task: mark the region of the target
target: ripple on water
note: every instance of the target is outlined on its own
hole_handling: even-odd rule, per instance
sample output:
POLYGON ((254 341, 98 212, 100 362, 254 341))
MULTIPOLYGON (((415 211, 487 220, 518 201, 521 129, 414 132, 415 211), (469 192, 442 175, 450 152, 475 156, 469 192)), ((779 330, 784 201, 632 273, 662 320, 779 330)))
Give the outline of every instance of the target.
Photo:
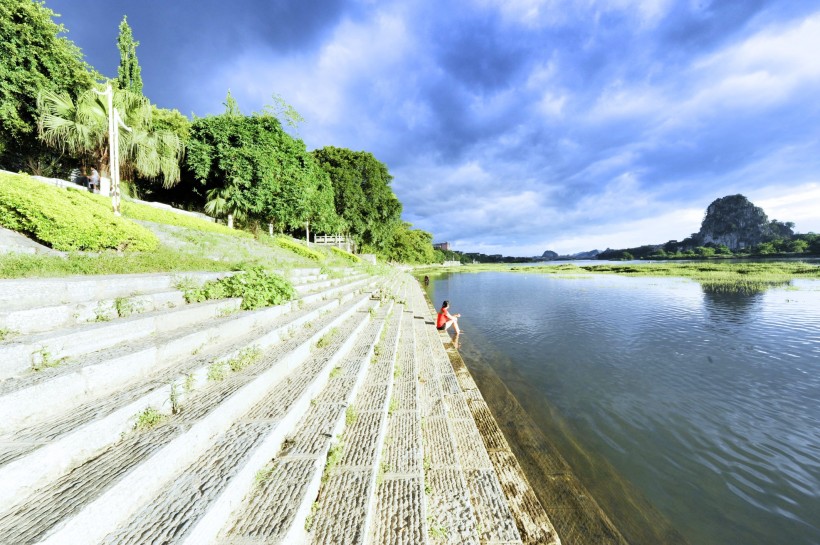
MULTIPOLYGON (((460 276, 455 282, 435 281, 436 299, 450 299, 465 324, 505 354, 519 379, 509 387, 530 399, 547 399, 565 417, 587 449, 606 458, 650 499, 696 545, 722 545, 726 543, 812 545, 820 544, 820 402, 820 282, 800 281, 798 291, 773 290, 755 295, 705 293, 696 283, 679 280, 603 277, 575 280, 548 276, 489 273, 460 276)), ((505 369, 495 369, 503 381, 505 369)))

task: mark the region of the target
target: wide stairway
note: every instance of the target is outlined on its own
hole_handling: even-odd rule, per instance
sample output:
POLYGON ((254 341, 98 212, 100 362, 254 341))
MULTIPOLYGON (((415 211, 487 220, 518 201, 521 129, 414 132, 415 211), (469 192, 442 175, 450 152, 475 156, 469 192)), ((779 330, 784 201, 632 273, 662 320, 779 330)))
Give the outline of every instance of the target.
POLYGON ((238 298, 187 304, 181 289, 222 275, 213 273, 163 274, 0 281, 0 544, 96 545, 101 544, 400 544, 453 543, 490 544, 561 543, 465 367, 453 367, 418 283, 405 273, 376 278, 354 270, 325 275, 316 269, 286 271, 299 296, 292 302, 259 310, 241 310, 238 298))

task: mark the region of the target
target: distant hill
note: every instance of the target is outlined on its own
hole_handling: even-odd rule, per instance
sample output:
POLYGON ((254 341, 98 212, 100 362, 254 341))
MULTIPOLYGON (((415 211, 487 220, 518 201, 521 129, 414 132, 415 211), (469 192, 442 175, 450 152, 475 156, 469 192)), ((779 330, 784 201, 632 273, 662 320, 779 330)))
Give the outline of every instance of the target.
POLYGON ((709 205, 697 236, 701 245, 707 244, 724 245, 733 251, 752 247, 764 242, 777 238, 790 238, 793 234, 794 223, 783 223, 776 220, 769 221, 763 209, 754 205, 745 196, 738 194, 717 199, 709 205))
POLYGON ((541 255, 541 260, 570 260, 595 259, 600 252, 596 249, 591 251, 581 252, 569 255, 560 255, 556 252, 547 250, 541 255))

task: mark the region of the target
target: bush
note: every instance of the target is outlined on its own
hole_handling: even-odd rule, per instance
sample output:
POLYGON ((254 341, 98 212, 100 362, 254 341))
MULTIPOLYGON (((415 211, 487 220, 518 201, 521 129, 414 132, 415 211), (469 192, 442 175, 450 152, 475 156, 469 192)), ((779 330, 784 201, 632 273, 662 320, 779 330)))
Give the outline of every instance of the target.
POLYGON ((133 219, 194 229, 201 231, 214 232, 234 236, 251 238, 252 234, 241 230, 231 229, 226 226, 195 217, 156 208, 145 204, 123 201, 122 206, 122 211, 123 215, 133 219))
POLYGON ((27 176, 0 173, 0 225, 25 234, 55 249, 65 251, 100 251, 108 249, 136 251, 152 251, 158 248, 159 242, 155 235, 148 230, 128 220, 113 215, 108 200, 102 197, 92 198, 92 194, 74 190, 64 190, 34 180, 27 176))
POLYGON ((275 239, 276 244, 283 248, 303 257, 316 261, 322 261, 325 257, 322 253, 315 251, 300 244, 287 237, 280 236, 275 239))
POLYGON ((335 254, 353 263, 358 263, 362 260, 357 256, 346 251, 340 249, 336 247, 331 247, 331 251, 335 254))
POLYGON ((261 267, 255 267, 231 276, 204 283, 201 287, 185 290, 185 297, 188 302, 199 302, 207 300, 235 297, 242 297, 241 309, 248 310, 277 305, 294 298, 295 291, 291 283, 279 275, 270 272, 261 267))

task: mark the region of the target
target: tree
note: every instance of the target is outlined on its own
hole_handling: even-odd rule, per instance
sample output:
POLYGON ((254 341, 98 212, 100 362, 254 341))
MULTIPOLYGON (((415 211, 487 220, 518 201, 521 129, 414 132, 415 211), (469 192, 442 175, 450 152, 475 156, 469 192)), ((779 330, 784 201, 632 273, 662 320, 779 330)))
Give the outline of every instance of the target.
MULTIPOLYGON (((210 201, 224 199, 225 207, 234 202, 232 209, 251 218, 276 224, 279 228, 292 230, 304 228, 305 222, 310 221, 318 229, 333 227, 339 223, 333 204, 333 188, 323 170, 319 168, 301 140, 294 139, 284 131, 279 120, 266 111, 249 116, 242 115, 230 92, 225 103, 225 112, 220 115, 196 119, 191 126, 191 137, 186 163, 195 180, 206 189, 210 201)), ((218 210, 223 205, 221 200, 209 206, 209 210, 218 210)))
POLYGON ((75 93, 90 87, 96 75, 84 61, 79 48, 61 34, 66 32, 64 27, 53 22, 54 12, 36 1, 0 0, 0 167, 10 170, 41 170, 46 162, 54 165, 43 173, 59 172, 62 168, 60 155, 52 152, 37 136, 37 98, 40 91, 47 90, 59 93, 75 93))
POLYGON ((431 233, 417 229, 412 229, 412 224, 405 222, 400 222, 395 228, 383 254, 388 260, 411 264, 423 264, 441 262, 440 257, 433 248, 432 243, 433 238, 431 233))
MULTIPOLYGON (((86 157, 103 173, 108 172, 109 148, 107 135, 109 111, 106 99, 94 89, 88 89, 80 94, 75 101, 69 93, 60 93, 47 90, 40 93, 38 100, 39 120, 38 127, 41 138, 48 144, 58 149, 86 157)), ((126 90, 115 90, 113 102, 130 131, 121 131, 120 146, 120 156, 125 165, 150 178, 162 177, 165 187, 176 184, 180 177, 179 164, 183 149, 180 139, 171 131, 154 131, 152 125, 152 107, 145 97, 126 90)))
POLYGON ((378 253, 386 252, 396 229, 400 221, 402 206, 390 187, 392 177, 389 173, 387 167, 368 152, 355 152, 344 148, 326 147, 312 152, 321 167, 329 174, 334 190, 336 212, 345 222, 351 236, 356 240, 360 247, 378 253))
POLYGON ((143 92, 143 84, 141 76, 141 71, 136 54, 136 48, 140 43, 134 40, 132 30, 127 21, 127 16, 124 16, 119 26, 119 34, 117 40, 117 44, 120 54, 120 62, 118 68, 117 84, 120 89, 124 89, 141 95, 143 92))

